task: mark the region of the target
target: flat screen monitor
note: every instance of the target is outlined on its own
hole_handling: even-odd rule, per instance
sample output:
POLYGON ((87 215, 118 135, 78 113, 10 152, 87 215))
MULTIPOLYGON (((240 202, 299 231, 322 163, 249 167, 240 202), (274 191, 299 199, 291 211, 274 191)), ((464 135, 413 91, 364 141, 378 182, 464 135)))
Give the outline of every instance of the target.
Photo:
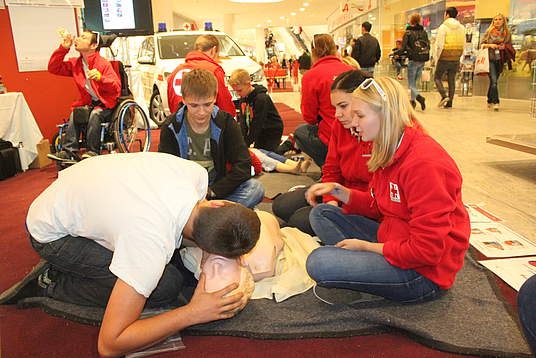
POLYGON ((83 11, 84 25, 85 29, 102 33, 113 33, 122 36, 153 35, 154 33, 151 0, 84 0, 85 7, 83 11))

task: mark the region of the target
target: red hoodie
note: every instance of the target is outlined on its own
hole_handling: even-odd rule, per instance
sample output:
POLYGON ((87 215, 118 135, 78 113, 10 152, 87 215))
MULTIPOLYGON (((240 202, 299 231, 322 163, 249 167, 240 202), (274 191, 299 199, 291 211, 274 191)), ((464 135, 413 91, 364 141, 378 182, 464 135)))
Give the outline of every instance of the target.
POLYGON ((397 267, 404 269, 414 269, 420 274, 434 282, 443 289, 449 289, 454 282, 456 274, 463 265, 464 255, 469 245, 470 225, 468 214, 462 202, 462 178, 456 164, 446 151, 432 138, 418 129, 406 127, 401 145, 396 152, 392 163, 374 173, 368 192, 352 190, 348 204, 344 206, 344 213, 358 214, 382 220, 377 234, 378 242, 384 243, 383 254, 387 261, 397 267))
MULTIPOLYGON (((101 80, 91 80, 90 83, 93 90, 101 102, 108 108, 113 108, 117 103, 117 99, 120 95, 121 87, 121 81, 117 74, 112 67, 109 61, 100 56, 98 51, 88 56, 87 60, 89 69, 97 69, 101 74, 101 80)), ((72 104, 73 108, 79 106, 92 104, 92 98, 85 88, 86 76, 83 69, 82 56, 70 58, 64 62, 64 57, 70 51, 61 46, 53 52, 48 64, 48 71, 53 74, 64 76, 73 77, 76 85, 82 97, 72 104)))
POLYGON ((168 78, 168 102, 171 113, 173 113, 177 111, 182 100, 180 89, 181 79, 186 69, 188 71, 195 68, 205 69, 211 72, 216 76, 218 83, 218 91, 215 104, 221 109, 229 113, 235 118, 236 110, 232 101, 232 97, 228 89, 225 84, 225 73, 222 67, 206 54, 200 51, 195 50, 188 53, 186 57, 185 62, 177 67, 168 78))
MULTIPOLYGON (((322 182, 337 182, 351 189, 366 191, 372 175, 368 170, 367 163, 370 158, 372 147, 372 142, 365 142, 357 138, 350 133, 349 129, 344 128, 342 124, 336 119, 332 125, 331 136, 325 163, 322 169, 322 182)), ((325 195, 322 200, 326 202, 337 199, 333 196, 325 195)))
POLYGON ((331 126, 335 118, 335 108, 331 105, 330 88, 334 80, 340 73, 354 69, 343 62, 336 56, 325 56, 320 59, 313 65, 311 69, 305 72, 302 79, 302 85, 301 110, 303 118, 309 124, 318 124, 319 128, 319 137, 324 144, 328 145, 331 134, 331 126))

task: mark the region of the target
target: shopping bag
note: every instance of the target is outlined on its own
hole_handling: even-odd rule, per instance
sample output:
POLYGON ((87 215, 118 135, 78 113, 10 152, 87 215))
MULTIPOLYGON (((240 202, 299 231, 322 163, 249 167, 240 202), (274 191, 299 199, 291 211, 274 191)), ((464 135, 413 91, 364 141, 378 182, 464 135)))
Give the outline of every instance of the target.
POLYGON ((482 49, 478 50, 475 64, 475 68, 474 73, 478 75, 487 75, 489 72, 490 67, 489 58, 489 53, 487 48, 482 49))

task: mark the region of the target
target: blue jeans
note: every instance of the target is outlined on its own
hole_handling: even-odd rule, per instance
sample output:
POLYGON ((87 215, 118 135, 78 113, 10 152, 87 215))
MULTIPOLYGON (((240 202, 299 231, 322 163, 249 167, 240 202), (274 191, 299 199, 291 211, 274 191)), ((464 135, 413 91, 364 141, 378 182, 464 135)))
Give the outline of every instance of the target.
MULTIPOLYGON (((113 113, 113 109, 108 109, 94 108, 90 114, 86 129, 85 137, 88 151, 94 152, 98 154, 100 152, 101 138, 101 123, 111 120, 111 117, 113 113)), ((78 140, 80 136, 80 130, 75 123, 73 112, 70 117, 69 122, 63 142, 63 149, 69 152, 74 153, 79 150, 78 140)))
POLYGON ((411 101, 415 101, 419 93, 417 89, 417 81, 420 77, 422 73, 424 65, 424 62, 410 61, 408 63, 408 84, 411 91, 411 101))
MULTIPOLYGON (((337 287, 366 292, 384 297, 390 300, 406 303, 416 303, 428 301, 437 297, 444 292, 433 282, 412 269, 401 269, 392 265, 380 254, 362 251, 353 251, 332 246, 325 246, 316 249, 309 255, 306 265, 308 273, 319 285, 329 287, 337 287)), ((310 217, 310 222, 313 229, 324 244, 332 245, 346 238, 357 238, 371 242, 377 242, 376 236, 379 225, 376 221, 357 215, 347 215, 342 213, 342 209, 328 204, 321 204, 311 210, 310 217)))
MULTIPOLYGON (((52 266, 49 276, 53 282, 46 288, 46 296, 61 301, 86 306, 106 307, 109 298, 117 278, 109 269, 112 260, 113 252, 105 248, 93 240, 81 237, 75 237, 69 235, 55 241, 44 244, 38 242, 30 236, 30 242, 35 251, 52 266)), ((171 264, 167 264, 158 284, 146 302, 146 307, 160 307, 175 303, 182 289, 185 275, 189 275, 188 271, 183 272, 171 264)))
POLYGON ((241 204, 246 207, 250 208, 254 208, 257 204, 261 202, 264 197, 265 190, 261 183, 257 180, 253 179, 249 179, 241 184, 233 192, 222 199, 228 200, 234 202, 241 204))
POLYGON ((319 167, 322 167, 324 164, 326 159, 328 148, 320 139, 318 135, 318 125, 303 124, 296 128, 294 135, 295 140, 299 147, 302 151, 310 156, 319 167))
POLYGON ((500 104, 499 98, 498 89, 498 80, 501 73, 502 69, 501 65, 499 61, 494 61, 490 60, 490 71, 488 76, 489 78, 489 86, 487 94, 487 103, 492 104, 500 104))
POLYGON ((525 282, 520 289, 517 299, 519 318, 528 343, 536 358, 536 275, 534 275, 525 282))

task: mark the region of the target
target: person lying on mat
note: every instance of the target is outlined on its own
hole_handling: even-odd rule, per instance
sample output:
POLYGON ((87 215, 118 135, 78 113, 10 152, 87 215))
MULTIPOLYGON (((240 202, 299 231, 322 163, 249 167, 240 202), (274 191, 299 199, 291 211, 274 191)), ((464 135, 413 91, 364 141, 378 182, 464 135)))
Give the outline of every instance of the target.
MULTIPOLYGON (((363 141, 355 128, 357 124, 353 118, 351 109, 352 93, 364 80, 371 76, 367 73, 357 70, 350 70, 342 73, 336 77, 331 86, 331 102, 335 109, 335 116, 337 120, 333 122, 326 160, 322 170, 322 182, 336 182, 352 189, 366 190, 372 175, 368 170, 367 163, 371 154, 372 143, 363 141)), ((312 208, 305 200, 305 188, 288 192, 279 196, 273 201, 272 208, 275 215, 286 222, 286 226, 295 227, 308 234, 315 235, 309 221, 309 214, 312 208)), ((328 195, 323 195, 322 202, 338 206, 339 202, 335 197, 328 195)))
POLYGON ((346 288, 378 295, 394 301, 409 303, 421 302, 435 298, 453 285, 457 273, 463 265, 464 255, 469 245, 470 225, 468 214, 462 202, 462 177, 454 160, 423 128, 410 104, 407 92, 396 80, 390 78, 370 79, 365 80, 353 93, 352 106, 356 128, 363 140, 373 142, 372 155, 367 164, 373 175, 367 191, 357 190, 335 183, 322 183, 311 186, 306 194, 307 201, 314 207, 310 214, 311 227, 326 246, 314 250, 307 260, 307 272, 321 286, 346 288), (322 195, 332 195, 344 204, 342 208, 327 204, 317 204, 316 197, 322 195))
POLYGON ((46 296, 56 300, 84 306, 106 307, 98 339, 98 349, 101 356, 114 357, 149 346, 189 326, 234 316, 230 312, 242 304, 242 293, 225 297, 239 285, 231 284, 215 292, 206 293, 203 274, 188 304, 151 318, 138 320, 144 307, 150 308, 184 304, 187 299, 179 300, 180 295, 186 295, 185 280, 192 275, 183 266, 180 258, 170 263, 175 250, 180 247, 183 238, 190 239, 205 251, 227 257, 237 257, 248 252, 255 246, 260 234, 260 221, 255 211, 227 201, 207 201, 208 176, 206 170, 194 162, 167 154, 146 152, 99 156, 62 171, 57 180, 35 199, 30 207, 26 222, 32 246, 44 260, 20 283, 0 295, 0 303, 12 304, 26 297, 46 296))
POLYGON ((232 72, 229 83, 233 89, 240 98, 239 107, 240 112, 238 117, 240 125, 245 142, 248 147, 252 145, 257 148, 275 152, 280 144, 283 131, 283 122, 265 87, 257 84, 251 84, 251 78, 248 72, 242 69, 238 69, 232 72))
POLYGON ((301 158, 297 160, 290 159, 284 156, 267 150, 250 147, 248 150, 261 162, 262 168, 265 172, 272 172, 274 171, 282 173, 297 174, 295 175, 306 173, 311 163, 310 159, 301 158))
POLYGON ((193 69, 183 75, 181 85, 184 106, 167 118, 161 128, 158 151, 195 161, 206 169, 209 175, 209 199, 223 199, 239 203, 247 207, 252 208, 264 198, 264 188, 260 182, 251 178, 251 158, 243 139, 238 125, 230 114, 221 110, 214 105, 218 89, 218 83, 216 78, 210 71, 203 69, 193 69))

